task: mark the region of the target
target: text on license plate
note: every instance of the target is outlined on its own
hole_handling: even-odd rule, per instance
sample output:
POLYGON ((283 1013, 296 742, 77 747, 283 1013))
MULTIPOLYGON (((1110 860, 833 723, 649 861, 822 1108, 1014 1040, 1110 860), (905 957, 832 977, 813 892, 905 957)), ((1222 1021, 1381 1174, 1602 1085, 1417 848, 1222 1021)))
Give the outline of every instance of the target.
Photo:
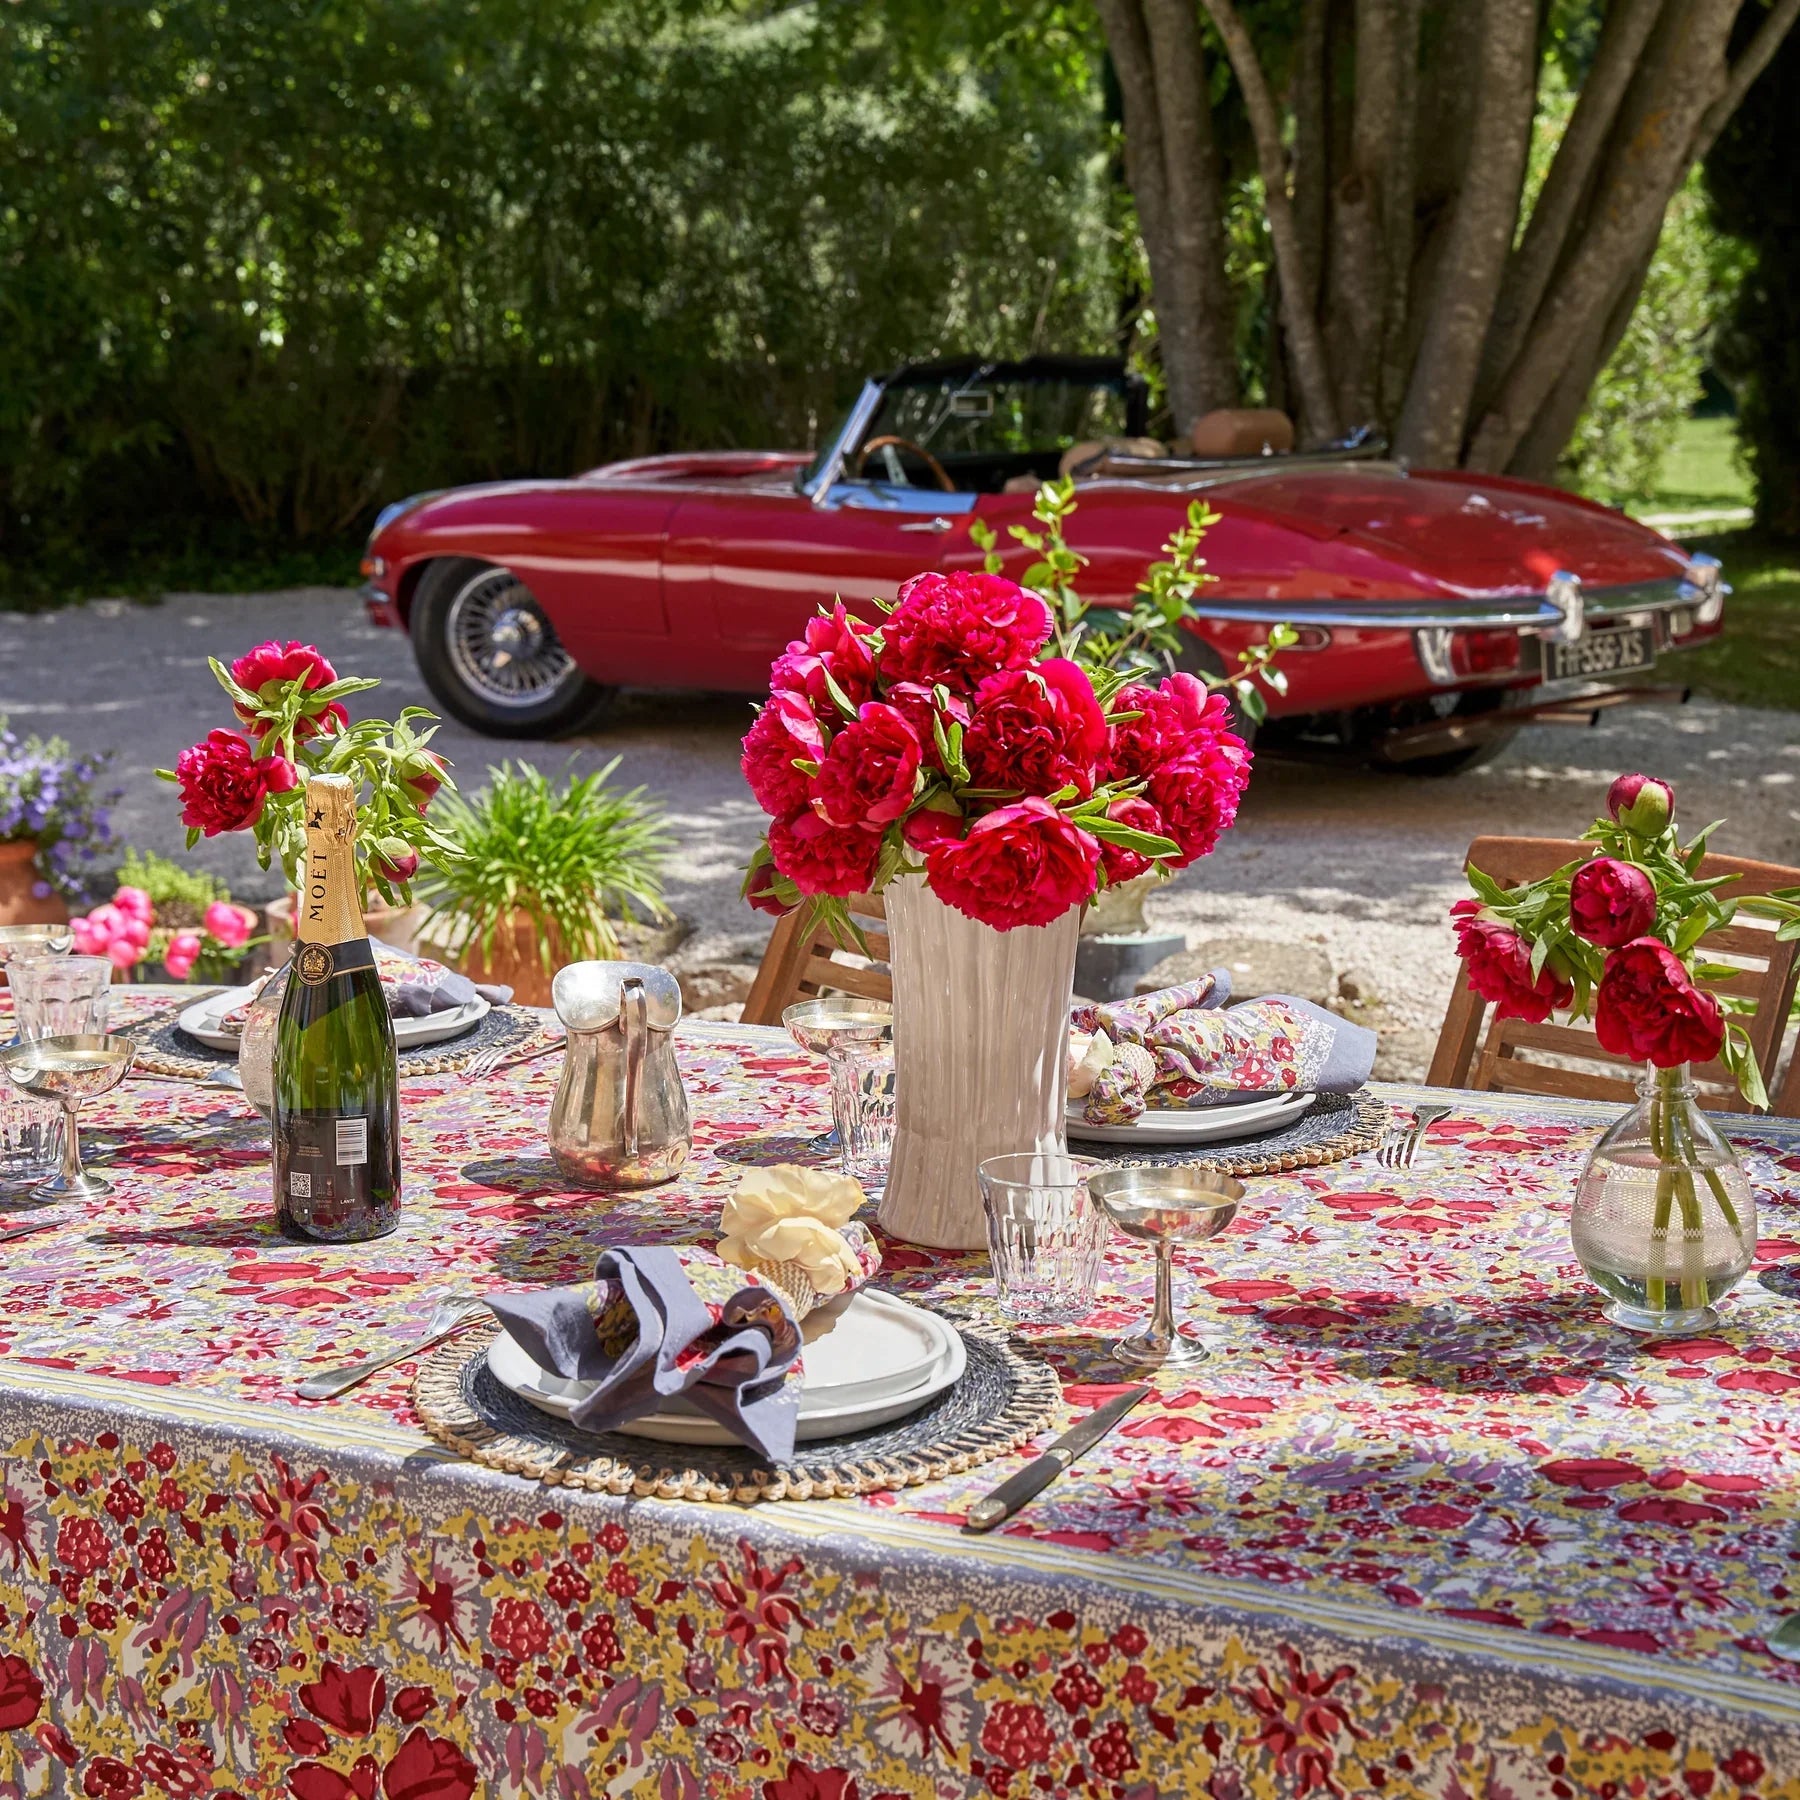
POLYGON ((1647 627, 1592 632, 1574 644, 1548 644, 1549 666, 1546 672, 1550 679, 1604 675, 1647 668, 1655 661, 1652 634, 1647 627))

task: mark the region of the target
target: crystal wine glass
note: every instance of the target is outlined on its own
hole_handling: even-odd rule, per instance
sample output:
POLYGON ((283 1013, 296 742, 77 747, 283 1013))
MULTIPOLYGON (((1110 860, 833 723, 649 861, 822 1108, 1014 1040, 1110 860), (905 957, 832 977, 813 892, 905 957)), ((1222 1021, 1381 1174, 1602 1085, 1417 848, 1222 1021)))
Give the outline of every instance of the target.
POLYGON ((830 996, 801 1002, 784 1009, 783 1022, 799 1047, 826 1057, 831 1074, 834 1127, 839 1139, 843 1174, 866 1185, 884 1185, 894 1132, 893 1010, 888 1003, 854 996, 830 996))
POLYGON ((0 972, 15 959, 44 955, 67 956, 73 945, 73 931, 68 923, 31 923, 0 926, 0 972))
POLYGON ((110 1192, 110 1183, 83 1170, 78 1139, 78 1117, 81 1104, 116 1087, 129 1071, 137 1049, 134 1040, 113 1035, 85 1033, 40 1038, 0 1048, 0 1068, 16 1086, 35 1097, 59 1101, 64 1111, 63 1153, 60 1169, 32 1190, 32 1198, 44 1201, 93 1198, 110 1192))
POLYGON ((1197 1337, 1176 1322, 1173 1300, 1173 1249, 1176 1242, 1197 1243, 1218 1235, 1230 1224, 1246 1191, 1241 1182, 1220 1172, 1188 1165, 1161 1167, 1114 1167, 1091 1170, 1086 1181, 1092 1198, 1127 1236, 1156 1247, 1156 1276, 1153 1314, 1144 1329, 1112 1346, 1114 1357, 1135 1366, 1180 1368, 1208 1358, 1209 1352, 1197 1337))

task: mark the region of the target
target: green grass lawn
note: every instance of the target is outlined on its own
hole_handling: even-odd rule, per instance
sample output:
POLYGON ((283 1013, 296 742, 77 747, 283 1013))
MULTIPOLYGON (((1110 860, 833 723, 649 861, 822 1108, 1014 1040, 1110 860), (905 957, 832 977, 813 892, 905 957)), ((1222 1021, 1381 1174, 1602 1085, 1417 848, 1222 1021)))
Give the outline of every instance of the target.
POLYGON ((1755 502, 1750 476, 1739 458, 1735 420, 1725 417, 1688 418, 1664 461, 1656 490, 1641 512, 1688 511, 1719 507, 1749 507, 1755 502))
POLYGON ((1768 539, 1744 529, 1683 541, 1690 547, 1719 556, 1733 592, 1727 602, 1722 637, 1703 650, 1670 661, 1669 677, 1690 682, 1697 691, 1727 701, 1800 711, 1800 543, 1768 539))

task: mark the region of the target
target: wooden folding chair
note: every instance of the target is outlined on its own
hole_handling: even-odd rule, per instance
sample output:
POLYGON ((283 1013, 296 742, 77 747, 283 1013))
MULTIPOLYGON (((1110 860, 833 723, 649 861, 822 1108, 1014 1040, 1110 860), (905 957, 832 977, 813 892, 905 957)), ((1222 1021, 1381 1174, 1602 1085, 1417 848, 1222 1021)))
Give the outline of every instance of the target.
MULTIPOLYGON (((1460 968, 1427 1078, 1431 1085, 1628 1101, 1634 1096, 1635 1064, 1601 1050, 1590 1026, 1494 1019, 1482 1032, 1488 1005, 1469 988, 1466 968, 1460 968), (1523 1052, 1556 1057, 1551 1064, 1523 1052)), ((1744 1020, 1776 1112, 1800 1112, 1800 1049, 1781 1090, 1775 1076, 1787 1017, 1800 973, 1800 942, 1777 943, 1773 926, 1741 917, 1702 940, 1708 959, 1737 965, 1739 974, 1707 984, 1717 991, 1753 999, 1755 1011, 1744 1020)), ((1572 860, 1598 853, 1596 844, 1576 840, 1482 837, 1472 843, 1465 862, 1506 888, 1541 879, 1572 860)), ((1741 898, 1800 883, 1800 870, 1710 853, 1700 866, 1702 877, 1738 875, 1727 896, 1741 898)), ((1692 1071, 1704 1106, 1717 1111, 1747 1111, 1733 1076, 1716 1061, 1692 1071)))
MULTIPOLYGON (((825 924, 813 922, 809 908, 803 906, 779 919, 740 1017, 745 1024, 779 1024, 784 1009, 799 999, 830 990, 886 1001, 892 1000, 892 979, 886 968, 851 960, 825 924)), ((885 964, 889 954, 884 901, 877 895, 859 895, 848 900, 849 910, 863 931, 873 960, 885 964)))

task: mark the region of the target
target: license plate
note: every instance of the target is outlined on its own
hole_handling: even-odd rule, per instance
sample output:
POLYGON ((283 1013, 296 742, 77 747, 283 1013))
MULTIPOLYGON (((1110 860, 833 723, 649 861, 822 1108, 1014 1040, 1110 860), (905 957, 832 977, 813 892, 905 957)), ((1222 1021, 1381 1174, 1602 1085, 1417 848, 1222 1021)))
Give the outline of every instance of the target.
POLYGON ((1549 662, 1546 674, 1549 679, 1601 676, 1646 669, 1653 665, 1655 652, 1652 634, 1647 627, 1592 632, 1573 644, 1546 645, 1549 662))

